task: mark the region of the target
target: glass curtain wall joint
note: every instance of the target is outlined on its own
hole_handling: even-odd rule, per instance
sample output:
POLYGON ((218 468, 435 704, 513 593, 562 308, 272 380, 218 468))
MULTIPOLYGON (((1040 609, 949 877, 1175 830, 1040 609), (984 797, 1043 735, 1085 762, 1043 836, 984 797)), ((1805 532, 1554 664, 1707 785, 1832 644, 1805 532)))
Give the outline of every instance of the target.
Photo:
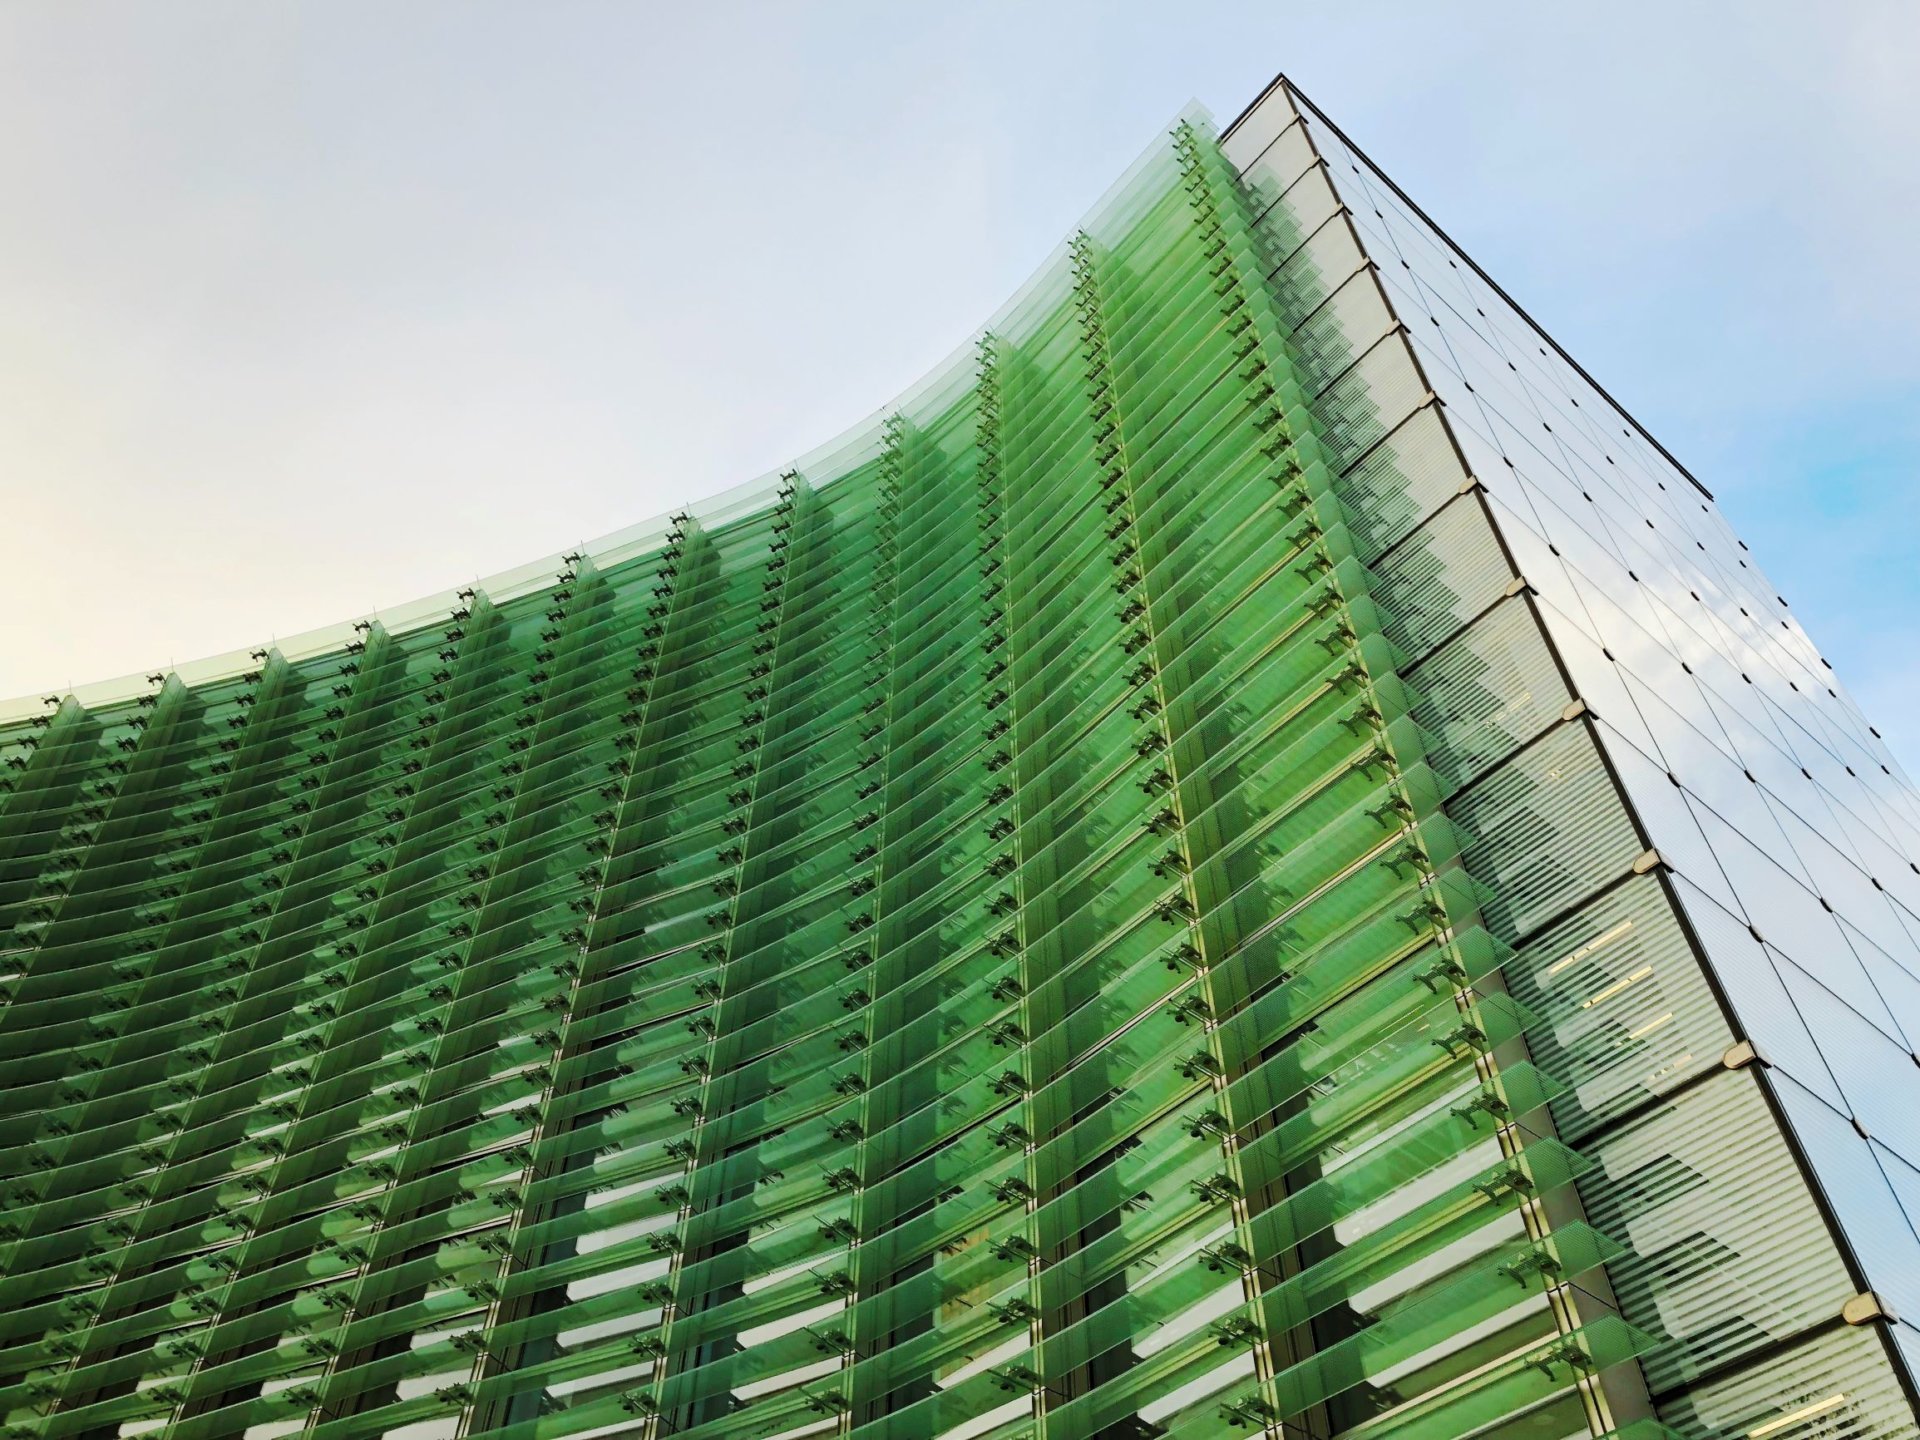
POLYGON ((1279 81, 1221 135, 1197 112, 1176 123, 973 344, 879 418, 764 482, 495 581, 299 642, 13 708, 0 723, 0 1127, 0 1425, 9 1437, 1035 1437, 1862 1437, 1911 1436, 1920 1140, 1920 978, 1920 804, 1699 489, 1312 106, 1279 81))

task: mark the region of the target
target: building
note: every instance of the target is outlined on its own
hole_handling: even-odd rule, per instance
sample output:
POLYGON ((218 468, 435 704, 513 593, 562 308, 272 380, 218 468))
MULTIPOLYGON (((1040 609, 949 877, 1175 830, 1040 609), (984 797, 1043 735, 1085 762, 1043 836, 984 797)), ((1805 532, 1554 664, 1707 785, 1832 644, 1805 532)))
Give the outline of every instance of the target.
POLYGON ((1920 1301, 1920 800, 1698 484, 1284 80, 1223 132, 1183 119, 965 352, 870 424, 765 482, 515 575, 302 641, 14 708, 0 732, 0 1068, 10 1097, 0 1158, 0 1407, 13 1437, 1078 1437, 1883 1440, 1912 1435, 1920 1301))

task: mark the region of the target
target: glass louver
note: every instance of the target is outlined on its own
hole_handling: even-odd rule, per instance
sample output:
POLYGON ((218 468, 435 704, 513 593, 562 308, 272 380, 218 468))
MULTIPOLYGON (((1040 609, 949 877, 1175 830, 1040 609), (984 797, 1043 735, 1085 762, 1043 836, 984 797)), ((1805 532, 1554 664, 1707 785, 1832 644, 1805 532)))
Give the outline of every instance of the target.
MULTIPOLYGON (((1866 1007, 1819 948, 1745 918, 1740 885, 1706 876, 1671 817, 1712 796, 1639 781, 1669 732, 1618 697, 1654 679, 1604 661, 1575 609, 1604 584, 1515 509, 1577 445, 1501 472, 1499 438, 1571 372, 1553 357, 1499 398, 1410 319, 1461 264, 1356 150, 1279 83, 1219 138, 1198 112, 1178 122, 967 350, 874 421, 770 480, 525 571, 325 636, 16 708, 0 728, 1 1065, 12 1097, 0 1167, 0 1403, 12 1437, 985 1437, 1889 1437, 1915 1434, 1896 1310, 1905 1252, 1875 1238, 1916 1198, 1897 1125, 1830 1133, 1851 1091, 1811 1065, 1838 1030, 1787 979, 1773 982, 1802 1031, 1774 1023, 1728 925, 1847 1007, 1866 1007)), ((1895 1044, 1914 960, 1914 883, 1870 870, 1880 909, 1834 904, 1835 932, 1879 947, 1874 1024, 1895 1044)), ((1888 771, 1857 799, 1873 845, 1912 855, 1913 792, 1888 771)), ((1606 525, 1679 473, 1630 424, 1606 525)), ((1488 334, 1532 332, 1503 309, 1488 334)))

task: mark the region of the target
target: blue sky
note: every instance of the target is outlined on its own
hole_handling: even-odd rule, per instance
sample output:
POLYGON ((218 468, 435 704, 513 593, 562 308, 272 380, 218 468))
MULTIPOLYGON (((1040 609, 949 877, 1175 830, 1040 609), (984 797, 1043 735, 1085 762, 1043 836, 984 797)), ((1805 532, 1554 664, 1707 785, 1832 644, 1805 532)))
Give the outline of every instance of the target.
POLYGON ((262 642, 502 569, 768 471, 857 420, 943 358, 1034 269, 1110 181, 1190 98, 1227 118, 1283 68, 1705 482, 1911 772, 1920 760, 1920 404, 1920 164, 1920 95, 1907 71, 1920 46, 1920 7, 1900 3, 1502 4, 653 5, 588 3, 15 0, 0 14, 0 502, 0 696, 45 689, 262 642))

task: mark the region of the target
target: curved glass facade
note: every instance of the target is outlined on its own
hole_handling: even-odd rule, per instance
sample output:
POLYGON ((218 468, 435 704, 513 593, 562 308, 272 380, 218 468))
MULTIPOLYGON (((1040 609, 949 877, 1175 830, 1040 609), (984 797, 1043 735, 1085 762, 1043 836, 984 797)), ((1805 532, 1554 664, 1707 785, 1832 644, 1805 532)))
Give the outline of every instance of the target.
MULTIPOLYGON (((0 723, 0 1067, 14 1102, 0 1123, 0 1411, 17 1437, 1128 1437, 1889 1437, 1915 1434, 1895 1312, 1907 1255, 1875 1229, 1905 1218, 1897 1118, 1870 1127, 1810 1061, 1832 1033, 1787 967, 1863 1006, 1826 952, 1696 865, 1675 816, 1713 801, 1711 764, 1652 787, 1626 750, 1670 733, 1619 697, 1647 679, 1569 615, 1606 578, 1514 510, 1579 443, 1494 470, 1516 411, 1410 325, 1428 270, 1462 268, 1417 210, 1367 206, 1378 173, 1279 83, 1219 138, 1197 113, 1174 126, 973 345, 871 423, 766 482, 526 571, 302 642, 13 708, 0 723)), ((1801 868, 1841 934, 1903 973, 1920 872, 1856 893, 1801 868)), ((1610 516, 1671 474, 1677 515, 1700 495, 1631 424, 1610 516)), ((1860 799, 1875 844, 1913 854, 1913 792, 1889 769, 1860 799)), ((1909 995, 1862 958, 1890 1044, 1909 995)), ((1674 541, 1657 589, 1707 573, 1674 541)), ((1766 654, 1805 669, 1813 651, 1790 625, 1766 654)))

